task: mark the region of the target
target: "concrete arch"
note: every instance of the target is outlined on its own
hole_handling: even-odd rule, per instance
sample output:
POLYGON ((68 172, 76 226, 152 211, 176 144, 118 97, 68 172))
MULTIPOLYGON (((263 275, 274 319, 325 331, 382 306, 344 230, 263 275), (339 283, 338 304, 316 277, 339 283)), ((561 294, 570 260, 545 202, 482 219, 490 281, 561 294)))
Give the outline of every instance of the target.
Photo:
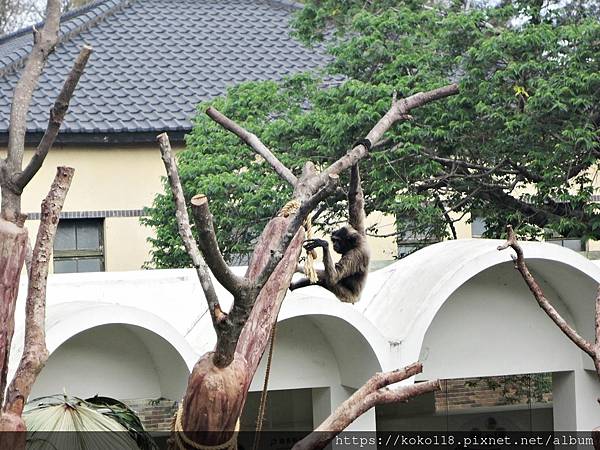
POLYGON ((187 342, 168 323, 148 312, 112 304, 69 303, 56 305, 49 309, 47 324, 47 343, 50 354, 48 362, 38 378, 32 392, 32 397, 56 394, 65 388, 69 394, 78 396, 105 395, 123 399, 163 397, 177 399, 184 390, 191 368, 195 362, 196 356, 187 342))
POLYGON ((180 333, 167 322, 152 313, 141 309, 109 303, 70 302, 52 305, 48 310, 46 324, 47 346, 50 353, 70 338, 86 330, 109 324, 124 324, 136 326, 150 331, 159 336, 171 345, 178 353, 185 362, 190 372, 197 360, 198 356, 180 333))
MULTIPOLYGON (((303 299, 296 295, 286 299, 279 315, 269 390, 327 387, 333 385, 342 385, 351 388, 358 388, 374 373, 383 369, 388 357, 381 337, 370 323, 349 305, 340 305, 339 301, 333 299, 308 297, 303 299), (373 345, 374 341, 380 345, 373 345)), ((251 390, 261 390, 264 376, 267 351, 266 351, 252 383, 251 390)))
MULTIPOLYGON (((495 267, 513 267, 509 250, 500 252, 495 248, 503 242, 499 240, 472 240, 448 241, 432 245, 390 266, 375 273, 370 277, 364 304, 359 303, 364 315, 374 323, 388 339, 401 342, 400 366, 417 360, 421 355, 426 334, 438 313, 449 299, 462 287, 479 275, 495 267)), ((572 318, 574 324, 582 334, 592 337, 592 316, 594 295, 600 276, 600 268, 575 252, 552 244, 524 242, 522 246, 531 269, 556 295, 563 304, 563 312, 572 318)), ((458 325, 463 327, 465 317, 458 325)), ((577 362, 581 366, 581 357, 577 362)))

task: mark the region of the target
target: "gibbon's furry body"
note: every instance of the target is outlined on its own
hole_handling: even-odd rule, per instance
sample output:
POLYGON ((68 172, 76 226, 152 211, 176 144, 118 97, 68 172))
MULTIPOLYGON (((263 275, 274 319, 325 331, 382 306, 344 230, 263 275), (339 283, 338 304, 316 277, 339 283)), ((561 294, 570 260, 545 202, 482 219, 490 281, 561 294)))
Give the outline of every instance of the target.
MULTIPOLYGON (((366 281, 370 258, 370 253, 366 242, 365 227, 364 199, 360 181, 358 166, 354 165, 351 170, 351 180, 348 194, 349 214, 349 224, 332 233, 331 238, 334 250, 342 255, 341 259, 334 265, 328 242, 321 239, 308 239, 303 246, 309 251, 319 247, 323 247, 323 254, 324 270, 317 270, 318 281, 314 284, 324 287, 337 296, 342 302, 355 303, 360 300, 360 296, 366 281)), ((312 284, 308 278, 303 278, 290 284, 290 290, 306 287, 312 284)))

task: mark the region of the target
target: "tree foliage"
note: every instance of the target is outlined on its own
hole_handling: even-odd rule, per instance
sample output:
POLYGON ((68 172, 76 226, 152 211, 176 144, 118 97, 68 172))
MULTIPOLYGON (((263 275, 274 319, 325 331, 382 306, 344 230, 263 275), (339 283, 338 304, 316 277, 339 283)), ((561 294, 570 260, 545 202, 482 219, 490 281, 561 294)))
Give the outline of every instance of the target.
MULTIPOLYGON (((295 34, 310 45, 325 38, 333 59, 323 75, 325 81, 302 75, 282 83, 257 82, 236 87, 212 103, 256 134, 290 166, 299 169, 307 158, 325 165, 347 150, 388 107, 393 91, 403 96, 455 81, 460 82, 460 95, 419 110, 413 119, 392 129, 373 151, 371 159, 363 167, 368 211, 377 210, 396 215, 400 240, 411 234, 440 239, 452 234, 450 224, 470 216, 485 218, 488 236, 499 236, 506 223, 511 223, 520 233, 533 237, 554 234, 570 237, 600 238, 600 215, 592 196, 600 145, 598 127, 600 120, 600 29, 595 2, 497 2, 493 5, 456 1, 441 3, 417 1, 309 0, 294 20, 295 34)), ((178 156, 186 194, 208 193, 223 250, 229 256, 248 252, 263 223, 289 198, 289 192, 265 166, 255 161, 250 151, 204 116, 202 104, 185 150, 178 156)), ((144 222, 157 228, 152 264, 160 267, 181 265, 187 259, 177 242, 170 196, 159 195, 144 222)), ((334 201, 321 221, 333 225, 343 205, 334 201)))

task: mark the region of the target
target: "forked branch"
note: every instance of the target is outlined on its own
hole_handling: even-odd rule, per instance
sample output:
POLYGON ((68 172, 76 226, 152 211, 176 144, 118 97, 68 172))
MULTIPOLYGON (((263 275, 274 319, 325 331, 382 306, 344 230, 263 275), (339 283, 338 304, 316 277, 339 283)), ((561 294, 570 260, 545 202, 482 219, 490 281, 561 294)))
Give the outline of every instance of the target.
MULTIPOLYGON (((594 346, 578 334, 576 330, 569 325, 562 317, 545 296, 542 289, 530 272, 525 262, 523 251, 518 242, 511 225, 507 225, 507 239, 506 243, 498 247, 498 250, 503 250, 509 247, 515 251, 516 256, 512 256, 516 268, 519 272, 539 305, 568 338, 595 361, 597 357, 597 352, 594 346)), ((596 323, 598 327, 598 312, 597 312, 596 323)), ((597 305, 599 300, 597 299, 597 305)))
POLYGON ((310 434, 294 445, 293 450, 323 449, 333 438, 364 413, 374 406, 387 403, 405 402, 414 397, 441 389, 439 380, 435 380, 398 387, 390 389, 389 386, 422 372, 422 364, 417 362, 402 369, 384 373, 377 373, 372 377, 348 399, 344 402, 320 425, 310 434))
MULTIPOLYGON (((396 99, 395 94, 392 101, 392 105, 388 111, 369 132, 366 137, 375 146, 382 138, 385 133, 397 122, 411 118, 409 114, 412 110, 439 99, 458 94, 458 84, 451 84, 446 86, 425 92, 420 92, 403 99, 396 99)), ((338 174, 342 172, 355 164, 367 155, 368 151, 364 145, 358 144, 325 170, 324 175, 334 174, 338 174)))
POLYGON ((69 106, 70 101, 77 85, 82 75, 92 51, 90 46, 84 45, 75 61, 73 66, 50 112, 50 116, 47 128, 32 158, 24 170, 16 175, 14 179, 14 184, 22 190, 38 171, 41 167, 44 160, 48 152, 52 146, 57 136, 69 106))
POLYGON ((26 320, 24 348, 22 357, 14 377, 8 389, 5 410, 20 416, 26 400, 39 373, 44 366, 48 356, 45 338, 45 313, 47 280, 53 245, 61 211, 75 170, 69 167, 58 167, 57 172, 49 192, 41 206, 41 220, 33 252, 26 304, 26 320))
POLYGON ((10 171, 20 170, 23 155, 26 129, 26 118, 34 91, 49 55, 53 52, 58 39, 58 35, 60 19, 60 0, 48 0, 46 10, 44 26, 39 31, 34 28, 34 44, 21 76, 15 88, 11 106, 7 162, 10 171))

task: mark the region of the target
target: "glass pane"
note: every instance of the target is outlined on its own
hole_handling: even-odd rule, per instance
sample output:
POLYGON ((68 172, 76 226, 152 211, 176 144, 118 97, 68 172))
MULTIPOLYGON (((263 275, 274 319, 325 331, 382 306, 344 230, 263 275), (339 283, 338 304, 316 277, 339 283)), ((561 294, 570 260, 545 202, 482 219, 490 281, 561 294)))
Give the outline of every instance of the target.
POLYGON ((66 259, 64 260, 54 260, 54 273, 72 273, 77 272, 77 261, 73 260, 66 259))
POLYGON ((76 240, 75 223, 69 220, 61 219, 59 222, 54 244, 54 250, 74 250, 76 247, 76 240))
POLYGON ((97 221, 82 221, 77 224, 77 250, 84 250, 100 249, 100 227, 101 223, 97 221))
POLYGON ((485 220, 481 217, 476 217, 473 221, 471 225, 472 235, 472 237, 481 237, 484 233, 486 231, 487 227, 485 220))
POLYGON ((577 251, 583 251, 582 241, 579 239, 564 239, 563 242, 563 246, 572 250, 577 251))
POLYGON ((102 260, 99 258, 87 258, 85 259, 81 259, 77 261, 78 268, 78 272, 98 272, 102 270, 102 260))

